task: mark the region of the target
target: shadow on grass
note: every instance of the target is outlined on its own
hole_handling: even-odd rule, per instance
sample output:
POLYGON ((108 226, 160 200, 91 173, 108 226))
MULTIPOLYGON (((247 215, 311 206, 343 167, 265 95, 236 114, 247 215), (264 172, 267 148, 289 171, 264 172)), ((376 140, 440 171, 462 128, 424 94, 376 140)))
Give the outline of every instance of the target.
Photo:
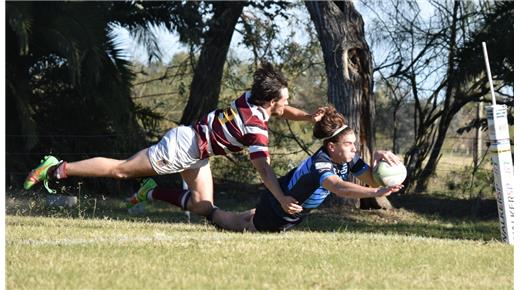
POLYGON ((394 234, 412 236, 419 236, 429 238, 454 239, 481 240, 488 241, 500 239, 500 233, 497 209, 495 200, 458 199, 423 195, 402 195, 392 197, 391 201, 396 209, 390 210, 367 210, 336 208, 325 209, 309 216, 307 220, 300 225, 301 230, 318 231, 340 231, 370 233, 394 234))
POLYGON ((497 201, 493 199, 458 199, 450 197, 413 194, 410 195, 400 195, 392 196, 390 199, 392 203, 395 207, 407 210, 419 214, 439 217, 445 220, 459 219, 486 220, 498 220, 497 201))
MULTIPOLYGON (((476 200, 467 200, 421 195, 392 196, 391 201, 396 210, 363 210, 348 208, 322 208, 313 213, 294 230, 301 231, 334 232, 378 233, 432 238, 480 240, 488 241, 500 239, 500 234, 495 200, 484 200, 477 204, 476 200)), ((46 192, 22 193, 10 193, 6 194, 6 215, 13 215, 83 219, 107 219, 137 222, 168 223, 183 223, 208 224, 204 218, 193 215, 188 217, 186 213, 166 203, 156 202, 146 208, 142 214, 129 215, 123 199, 82 196, 78 205, 72 208, 52 207, 45 205, 46 192)), ((234 211, 242 211, 254 207, 260 195, 257 188, 254 194, 255 188, 242 188, 224 191, 226 187, 216 186, 215 203, 224 209, 234 211)))
POLYGON ((82 219, 106 219, 139 222, 168 223, 198 223, 203 219, 194 215, 187 216, 186 213, 167 204, 160 202, 155 202, 152 204, 148 204, 142 212, 131 214, 126 206, 124 198, 120 199, 101 197, 82 196, 74 207, 52 206, 46 205, 46 199, 49 194, 43 192, 30 192, 8 193, 6 196, 6 215, 61 218, 82 219))
POLYGON ((298 230, 308 231, 333 232, 375 233, 425 237, 426 238, 454 239, 481 240, 488 241, 500 239, 500 234, 498 222, 463 222, 455 224, 451 223, 427 222, 401 221, 373 222, 357 219, 351 219, 343 217, 333 217, 328 214, 317 214, 311 216, 299 226, 298 230))

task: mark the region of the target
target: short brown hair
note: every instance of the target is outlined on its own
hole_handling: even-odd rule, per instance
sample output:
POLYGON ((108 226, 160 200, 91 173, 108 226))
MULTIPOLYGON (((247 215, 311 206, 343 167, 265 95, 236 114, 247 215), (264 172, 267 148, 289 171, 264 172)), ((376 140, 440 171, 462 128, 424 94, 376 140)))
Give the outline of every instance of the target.
POLYGON ((286 78, 283 73, 275 69, 271 63, 264 61, 262 61, 261 65, 255 72, 253 76, 253 84, 251 90, 251 95, 250 102, 258 106, 261 106, 270 101, 273 100, 277 101, 280 100, 281 96, 280 90, 288 87, 288 82, 286 78))
POLYGON ((331 138, 330 137, 334 134, 336 130, 340 129, 341 127, 345 125, 345 119, 343 115, 339 112, 333 107, 333 106, 329 105, 323 108, 325 111, 323 116, 320 121, 315 124, 313 131, 313 136, 318 139, 324 139, 324 145, 329 142, 336 142, 342 136, 349 133, 353 133, 353 129, 348 127, 341 131, 341 133, 331 138))

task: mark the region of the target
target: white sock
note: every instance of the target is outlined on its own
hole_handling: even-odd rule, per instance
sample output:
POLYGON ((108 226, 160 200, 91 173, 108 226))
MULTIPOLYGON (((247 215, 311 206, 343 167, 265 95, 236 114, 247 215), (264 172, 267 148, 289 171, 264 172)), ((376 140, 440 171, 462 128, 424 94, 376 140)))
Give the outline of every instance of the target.
POLYGON ((153 201, 154 200, 152 195, 153 191, 153 189, 149 190, 147 194, 147 198, 149 201, 153 201))

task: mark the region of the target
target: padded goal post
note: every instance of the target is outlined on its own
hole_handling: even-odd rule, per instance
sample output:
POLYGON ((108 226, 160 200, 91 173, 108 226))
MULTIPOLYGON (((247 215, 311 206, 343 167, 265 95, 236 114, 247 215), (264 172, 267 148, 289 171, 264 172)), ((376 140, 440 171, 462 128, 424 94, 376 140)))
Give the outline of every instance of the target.
POLYGON ((514 173, 511 150, 509 135, 509 128, 507 118, 507 106, 503 105, 496 105, 493 83, 487 52, 486 43, 482 43, 486 68, 492 99, 492 105, 487 107, 486 110, 490 143, 490 149, 492 153, 492 161, 494 177, 494 181, 497 203, 501 234, 502 241, 509 244, 514 244, 514 218, 515 214, 514 201, 514 173))

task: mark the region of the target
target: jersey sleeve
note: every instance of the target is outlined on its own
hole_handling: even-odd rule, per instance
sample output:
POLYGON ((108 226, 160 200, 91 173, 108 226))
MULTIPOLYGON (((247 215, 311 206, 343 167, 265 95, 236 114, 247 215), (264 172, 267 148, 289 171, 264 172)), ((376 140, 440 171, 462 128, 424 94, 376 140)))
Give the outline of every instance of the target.
POLYGON ((268 137, 263 134, 246 134, 244 137, 244 142, 248 146, 249 156, 251 160, 257 159, 258 158, 265 157, 265 158, 269 157, 268 146, 268 137))
POLYGON ((265 158, 269 157, 268 147, 266 146, 261 146, 253 145, 248 147, 250 160, 254 160, 255 159, 264 157, 265 158))
POLYGON ((362 174, 369 169, 369 165, 364 162, 360 157, 360 156, 356 154, 356 155, 351 162, 347 163, 349 164, 350 172, 356 177, 362 174))
POLYGON ((319 177, 319 182, 320 186, 324 186, 323 185, 324 180, 331 176, 336 175, 337 175, 334 171, 332 162, 328 161, 316 161, 314 165, 314 166, 319 177))

